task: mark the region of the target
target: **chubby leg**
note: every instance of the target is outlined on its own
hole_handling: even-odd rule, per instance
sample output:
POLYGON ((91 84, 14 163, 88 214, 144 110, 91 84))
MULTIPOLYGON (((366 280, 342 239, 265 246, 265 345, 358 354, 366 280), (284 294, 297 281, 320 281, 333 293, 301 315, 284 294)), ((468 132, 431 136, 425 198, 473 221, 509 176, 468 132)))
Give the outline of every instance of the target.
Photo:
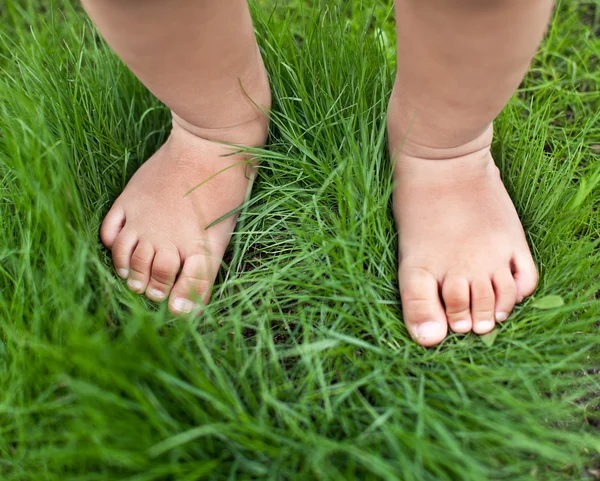
POLYGON ((515 209, 504 187, 490 152, 493 121, 519 85, 544 34, 553 6, 552 0, 396 0, 396 17, 398 37, 398 72, 389 107, 388 126, 390 147, 395 163, 394 211, 399 232, 400 267, 399 274, 404 318, 411 335, 422 345, 431 346, 443 341, 449 328, 458 333, 474 332, 480 334, 491 331, 496 323, 506 320, 515 304, 533 292, 537 283, 537 272, 515 209))
POLYGON ((262 146, 266 140, 269 119, 260 111, 269 109, 271 99, 268 79, 256 42, 247 3, 242 0, 83 0, 83 5, 107 41, 126 64, 155 95, 171 109, 173 119, 171 135, 161 149, 138 170, 106 216, 100 231, 102 242, 112 250, 115 267, 131 289, 156 301, 168 300, 173 313, 193 311, 197 297, 206 303, 217 271, 235 225, 236 217, 230 216, 210 227, 212 223, 238 207, 244 202, 253 178, 254 166, 241 154, 231 155, 232 151, 219 141, 251 146, 262 146), (187 191, 199 185, 197 189, 186 196, 187 191))

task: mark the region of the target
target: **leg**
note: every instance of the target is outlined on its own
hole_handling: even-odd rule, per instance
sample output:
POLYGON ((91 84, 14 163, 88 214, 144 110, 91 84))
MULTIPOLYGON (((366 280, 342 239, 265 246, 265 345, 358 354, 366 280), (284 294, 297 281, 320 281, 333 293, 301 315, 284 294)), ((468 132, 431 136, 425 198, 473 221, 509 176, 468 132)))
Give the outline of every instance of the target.
POLYGON ((390 102, 388 122, 390 149, 395 161, 394 213, 399 230, 400 286, 405 321, 412 336, 423 346, 441 343, 449 327, 459 333, 474 332, 481 334, 491 331, 496 321, 505 321, 516 303, 532 293, 537 283, 537 273, 518 216, 502 182, 490 153, 493 121, 519 85, 542 38, 553 6, 553 0, 396 0, 398 43, 398 73, 390 102))
POLYGON ((253 166, 243 164, 247 159, 213 140, 253 146, 264 145, 269 121, 253 103, 270 108, 270 92, 266 72, 257 46, 246 0, 83 0, 84 6, 108 42, 122 59, 149 89, 172 110, 173 121, 171 135, 161 149, 138 170, 105 218, 101 230, 102 242, 112 250, 114 263, 120 276, 127 279, 129 288, 158 302, 170 297, 169 307, 174 314, 194 310, 194 297, 201 295, 205 303, 236 222, 234 215, 207 229, 208 225, 244 203, 253 175, 253 166), (186 192, 212 176, 216 176, 186 197, 186 192))

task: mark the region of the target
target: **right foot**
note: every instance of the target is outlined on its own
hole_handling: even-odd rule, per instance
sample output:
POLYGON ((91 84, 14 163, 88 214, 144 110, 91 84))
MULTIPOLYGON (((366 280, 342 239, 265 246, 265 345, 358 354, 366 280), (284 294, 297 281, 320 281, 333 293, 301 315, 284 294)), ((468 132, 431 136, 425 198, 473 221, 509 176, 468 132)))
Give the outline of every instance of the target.
POLYGON ((246 200, 256 167, 243 154, 232 154, 232 148, 207 139, 214 138, 231 143, 249 146, 263 146, 266 140, 268 125, 267 118, 262 115, 254 120, 232 128, 209 132, 200 136, 183 126, 185 122, 175 119, 169 139, 154 155, 140 167, 110 210, 101 227, 101 238, 106 247, 112 250, 113 261, 119 276, 126 280, 130 289, 158 303, 169 298, 169 308, 174 314, 187 313, 195 310, 208 301, 210 291, 236 223, 237 215, 231 215, 208 229, 210 224, 237 208, 246 200), (188 195, 184 194, 199 184, 204 184, 188 195))

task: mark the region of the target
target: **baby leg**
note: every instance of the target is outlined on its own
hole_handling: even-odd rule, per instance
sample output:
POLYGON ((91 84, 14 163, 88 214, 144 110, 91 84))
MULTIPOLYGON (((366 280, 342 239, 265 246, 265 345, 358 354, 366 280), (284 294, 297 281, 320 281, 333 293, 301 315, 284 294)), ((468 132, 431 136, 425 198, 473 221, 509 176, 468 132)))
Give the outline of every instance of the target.
POLYGON ((422 345, 431 346, 443 341, 449 328, 458 333, 474 332, 480 334, 491 331, 496 323, 507 319, 515 304, 535 290, 537 274, 521 224, 490 153, 493 121, 519 85, 544 34, 553 5, 551 0, 396 0, 396 17, 398 37, 398 72, 389 107, 388 127, 390 148, 395 164, 394 212, 399 232, 399 277, 404 319, 411 335, 422 345))
POLYGON ((169 307, 173 313, 189 312, 195 309, 196 297, 206 302, 236 221, 233 215, 207 229, 210 224, 237 208, 244 202, 253 177, 253 167, 242 154, 231 155, 231 150, 212 140, 259 147, 267 140, 268 120, 257 104, 268 110, 271 100, 268 79, 256 42, 247 3, 243 0, 83 0, 84 6, 107 41, 127 65, 151 91, 171 109, 173 119, 170 137, 160 150, 137 171, 107 215, 101 228, 101 240, 112 251, 115 267, 131 289, 156 301, 169 299, 169 307), (186 196, 186 192, 201 184, 199 188, 186 196))

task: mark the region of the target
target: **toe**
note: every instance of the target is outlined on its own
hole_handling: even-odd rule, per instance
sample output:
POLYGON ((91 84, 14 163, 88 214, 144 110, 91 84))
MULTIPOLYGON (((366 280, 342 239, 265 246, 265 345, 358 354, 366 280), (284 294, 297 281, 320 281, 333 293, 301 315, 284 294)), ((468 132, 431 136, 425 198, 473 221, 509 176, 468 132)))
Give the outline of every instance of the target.
POLYGON ((521 302, 525 298, 531 295, 535 291, 538 281, 538 273, 532 257, 529 251, 523 252, 516 252, 513 258, 513 275, 517 289, 517 302, 521 302))
POLYGON ((484 334, 493 330, 495 323, 495 296, 491 280, 488 278, 477 278, 471 282, 471 312, 473 323, 473 331, 478 334, 484 334))
POLYGON ((112 249, 113 246, 125 223, 125 213, 122 207, 116 204, 114 204, 103 220, 100 230, 100 237, 103 243, 107 248, 112 249))
POLYGON ((169 307, 171 311, 175 314, 187 313, 191 312, 199 307, 199 302, 206 304, 210 296, 210 292, 220 264, 220 258, 202 254, 192 255, 186 259, 181 272, 171 293, 169 307))
POLYGON ((501 322, 505 321, 509 316, 513 309, 516 302, 517 294, 517 289, 515 281, 509 268, 505 268, 500 270, 494 274, 492 280, 495 296, 495 317, 496 321, 501 322))
POLYGON ((442 296, 444 301, 448 323, 454 332, 461 333, 468 333, 472 328, 472 324, 470 308, 470 289, 467 279, 460 277, 448 277, 443 281, 442 292, 442 296))
POLYGON ((152 265, 151 276, 146 292, 146 296, 150 299, 156 302, 160 302, 164 300, 168 297, 175 282, 176 277, 180 269, 181 263, 181 258, 178 250, 174 247, 163 247, 157 251, 152 265))
POLYGON ((448 327, 446 318, 439 294, 439 289, 437 279, 425 269, 417 268, 400 269, 400 291, 402 303, 404 320, 411 335, 419 344, 428 347, 439 344, 446 336, 448 327))
POLYGON ((135 231, 124 229, 120 233, 112 245, 112 254, 113 262, 119 276, 124 279, 128 278, 130 270, 130 263, 131 257, 138 243, 137 233, 135 231))
POLYGON ((154 246, 146 239, 139 241, 139 242, 131 257, 130 264, 130 270, 127 283, 129 288, 133 291, 141 294, 145 291, 149 281, 152 264, 155 254, 154 246))

